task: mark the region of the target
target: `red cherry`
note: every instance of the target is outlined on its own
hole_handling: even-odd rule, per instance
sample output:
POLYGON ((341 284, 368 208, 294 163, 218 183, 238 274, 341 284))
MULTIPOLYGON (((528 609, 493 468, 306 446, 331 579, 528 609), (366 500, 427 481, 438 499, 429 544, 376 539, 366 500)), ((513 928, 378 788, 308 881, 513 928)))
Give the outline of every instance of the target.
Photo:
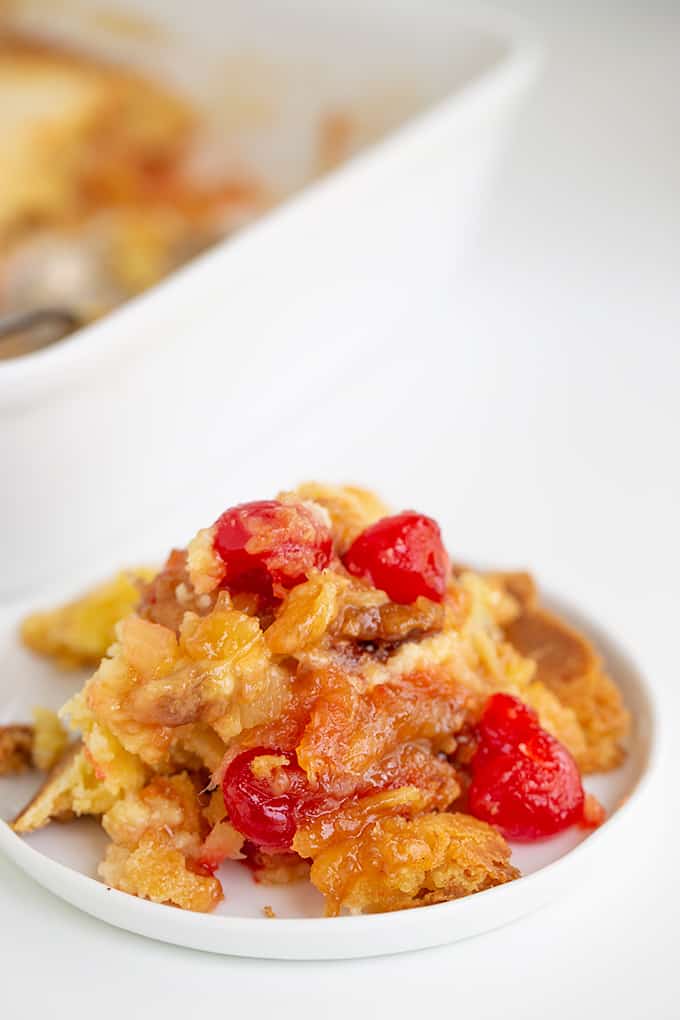
POLYGON ((420 595, 437 602, 442 601, 450 568, 449 558, 443 545, 439 526, 432 518, 410 511, 381 519, 363 531, 355 540, 343 558, 344 565, 351 574, 367 579, 376 587, 386 592, 393 602, 405 604, 413 603, 420 595))
POLYGON ((301 504, 285 504, 275 500, 246 503, 229 509, 222 514, 216 523, 214 548, 226 567, 222 584, 236 591, 250 591, 267 596, 283 596, 287 590, 304 581, 313 569, 323 569, 328 566, 332 553, 332 538, 329 530, 313 510, 301 504))
POLYGON ((479 751, 483 754, 512 751, 521 741, 528 739, 540 728, 536 713, 523 702, 514 696, 503 693, 498 693, 489 698, 476 730, 479 751))
POLYGON ((561 743, 540 727, 536 715, 516 698, 498 693, 490 699, 477 730, 478 749, 471 762, 472 780, 468 793, 469 810, 472 815, 497 826, 507 838, 522 841, 532 841, 554 834, 582 820, 584 809, 584 794, 578 769, 570 753, 561 743))
POLYGON ((278 766, 277 775, 279 789, 274 789, 269 778, 260 778, 253 773, 251 766, 254 759, 264 755, 282 755, 278 749, 258 747, 242 752, 230 764, 225 773, 222 784, 224 802, 231 822, 240 833, 257 846, 274 851, 286 850, 290 848, 297 827, 296 810, 297 803, 308 787, 306 775, 298 765, 294 754, 286 753, 289 764, 278 766))
POLYGON ((222 784, 224 801, 231 823, 251 843, 268 851, 282 851, 290 849, 298 825, 304 820, 313 818, 337 806, 337 801, 310 786, 307 776, 298 764, 295 753, 274 748, 256 747, 240 753, 228 766, 222 784), (278 765, 271 776, 259 777, 251 769, 254 758, 273 755, 288 758, 288 764, 278 765))

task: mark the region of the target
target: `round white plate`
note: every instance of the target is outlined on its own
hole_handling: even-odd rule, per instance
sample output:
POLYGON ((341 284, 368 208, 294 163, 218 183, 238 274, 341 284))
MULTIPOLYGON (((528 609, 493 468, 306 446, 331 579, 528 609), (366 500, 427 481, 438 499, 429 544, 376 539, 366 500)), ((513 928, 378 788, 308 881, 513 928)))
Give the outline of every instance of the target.
MULTIPOLYGON (((0 821, 0 850, 48 890, 90 914, 119 927, 152 938, 192 948, 232 955, 287 959, 327 959, 369 956, 429 947, 450 942, 496 928, 537 909, 564 890, 578 886, 581 876, 596 869, 606 876, 608 855, 613 853, 643 791, 651 771, 654 745, 654 712, 651 693, 633 662, 614 640, 599 632, 571 611, 566 614, 595 640, 633 713, 634 724, 626 763, 615 772, 589 778, 585 786, 599 797, 610 815, 606 823, 592 835, 576 828, 547 841, 513 848, 513 860, 524 876, 515 882, 457 901, 389 914, 323 919, 321 895, 307 882, 281 887, 257 885, 243 866, 228 862, 220 871, 226 899, 212 915, 197 914, 144 901, 111 889, 96 878, 96 868, 107 838, 96 822, 84 819, 65 825, 55 825, 22 839, 0 821), (275 919, 264 916, 264 906, 273 907, 275 919)), ((0 616, 0 722, 26 720, 35 703, 58 707, 82 681, 82 676, 60 672, 23 650, 16 639, 16 611, 0 616)), ((34 791, 39 780, 34 776, 0 779, 0 819, 11 819, 34 791)))

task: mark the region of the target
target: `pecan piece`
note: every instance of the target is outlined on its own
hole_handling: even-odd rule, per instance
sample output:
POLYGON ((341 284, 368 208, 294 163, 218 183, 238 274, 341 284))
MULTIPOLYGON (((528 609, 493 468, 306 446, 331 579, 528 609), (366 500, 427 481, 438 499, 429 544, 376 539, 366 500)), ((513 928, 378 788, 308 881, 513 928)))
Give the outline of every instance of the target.
POLYGON ((445 610, 443 604, 438 604, 421 596, 413 604, 403 605, 389 602, 379 605, 360 607, 349 605, 340 616, 334 629, 336 636, 340 638, 373 643, 394 643, 417 639, 443 628, 445 610))

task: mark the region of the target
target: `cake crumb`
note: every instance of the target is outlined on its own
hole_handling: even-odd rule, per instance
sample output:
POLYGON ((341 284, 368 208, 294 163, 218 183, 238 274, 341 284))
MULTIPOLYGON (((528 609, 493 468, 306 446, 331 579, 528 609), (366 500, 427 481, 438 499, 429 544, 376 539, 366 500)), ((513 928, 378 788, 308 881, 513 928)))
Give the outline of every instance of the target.
POLYGON ((0 775, 17 774, 33 766, 32 753, 34 735, 33 726, 17 724, 0 726, 0 775))
POLYGON ((265 905, 263 908, 263 915, 268 918, 275 919, 276 915, 273 909, 270 905, 265 905))

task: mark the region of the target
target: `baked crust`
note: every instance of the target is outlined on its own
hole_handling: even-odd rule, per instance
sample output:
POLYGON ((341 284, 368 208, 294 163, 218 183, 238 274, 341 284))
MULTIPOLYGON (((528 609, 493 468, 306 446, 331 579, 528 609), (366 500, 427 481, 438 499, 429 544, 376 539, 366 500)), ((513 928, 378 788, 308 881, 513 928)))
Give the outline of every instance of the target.
POLYGON ((55 712, 38 706, 33 713, 33 725, 23 724, 13 724, 0 727, 0 776, 21 772, 31 768, 36 768, 45 771, 50 769, 61 756, 68 742, 67 732, 55 712))
POLYGON ((32 755, 34 731, 32 726, 21 724, 0 725, 0 776, 21 773, 32 766, 32 755))
POLYGON ((437 814, 430 813, 409 819, 399 816, 392 816, 372 823, 357 837, 333 844, 315 857, 310 874, 312 881, 326 896, 327 916, 336 916, 343 908, 352 913, 384 912, 427 905, 460 898, 518 878, 520 872, 509 863, 510 848, 496 829, 465 814, 444 812, 437 814))
POLYGON ((573 711, 583 734, 583 747, 575 756, 581 770, 585 773, 610 770, 620 764, 624 755, 624 742, 630 728, 630 715, 624 705, 620 692, 605 671, 601 660, 593 646, 587 639, 555 614, 537 606, 524 607, 515 620, 505 625, 504 632, 508 639, 519 652, 536 663, 535 680, 557 697, 560 703, 573 711))

